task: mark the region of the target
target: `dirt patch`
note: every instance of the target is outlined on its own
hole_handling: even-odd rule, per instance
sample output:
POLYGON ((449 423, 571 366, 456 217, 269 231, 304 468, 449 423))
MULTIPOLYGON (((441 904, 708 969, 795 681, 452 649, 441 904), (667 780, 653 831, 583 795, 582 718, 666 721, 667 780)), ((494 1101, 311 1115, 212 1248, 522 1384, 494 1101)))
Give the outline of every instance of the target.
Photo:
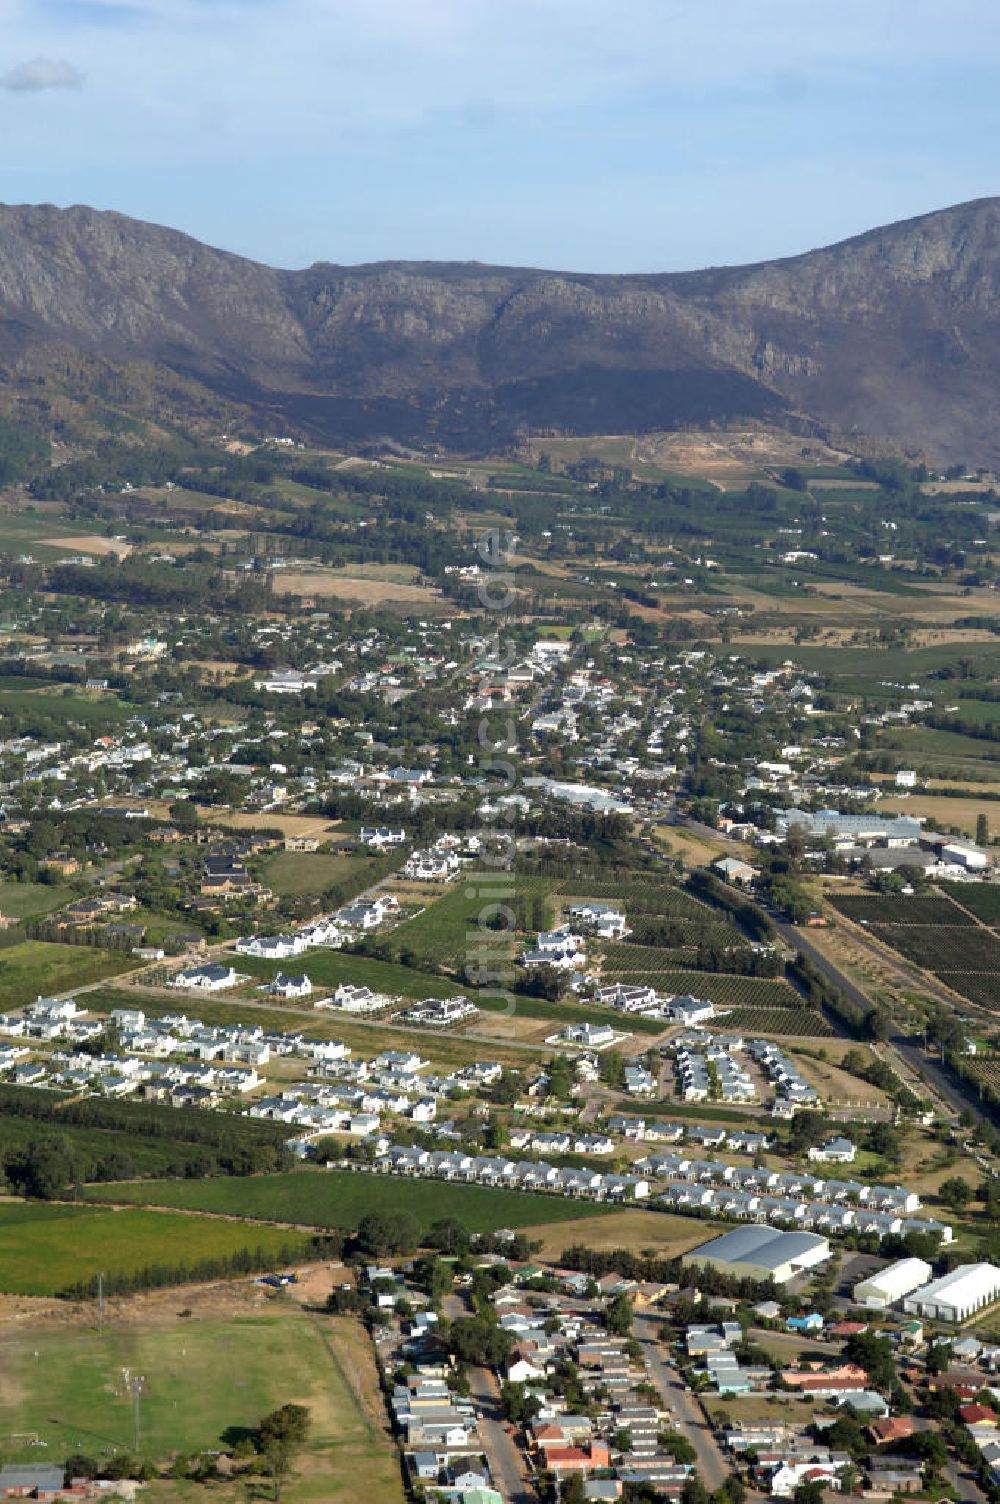
POLYGON ((39 540, 48 546, 67 549, 72 552, 106 557, 111 556, 122 558, 128 556, 132 551, 132 544, 115 539, 88 535, 79 536, 55 537, 39 540))
POLYGON ((336 832, 339 822, 330 820, 326 817, 288 814, 273 812, 242 812, 224 813, 212 806, 201 806, 198 811, 206 824, 217 825, 232 829, 253 830, 278 830, 286 837, 300 837, 313 838, 326 837, 336 832))
POLYGON ((630 1210, 615 1214, 523 1229, 529 1238, 542 1243, 541 1257, 558 1260, 566 1249, 575 1244, 583 1244, 597 1251, 607 1251, 622 1248, 638 1251, 652 1248, 659 1256, 672 1257, 708 1241, 723 1229, 713 1222, 638 1210, 630 1210))
POLYGON ((442 597, 437 589, 405 583, 398 580, 387 580, 343 575, 333 569, 279 571, 274 578, 275 595, 288 594, 295 596, 330 597, 376 605, 387 601, 408 604, 426 604, 439 601, 442 597))

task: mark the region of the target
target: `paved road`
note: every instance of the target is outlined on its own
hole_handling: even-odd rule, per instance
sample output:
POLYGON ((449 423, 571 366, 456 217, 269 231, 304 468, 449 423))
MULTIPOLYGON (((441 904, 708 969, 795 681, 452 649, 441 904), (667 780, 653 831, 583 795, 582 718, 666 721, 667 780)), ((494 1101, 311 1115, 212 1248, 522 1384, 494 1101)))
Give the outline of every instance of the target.
POLYGON ((634 1324, 635 1336, 642 1345, 651 1381, 661 1394, 668 1417, 668 1426, 686 1437, 695 1449, 699 1473, 709 1491, 716 1491, 731 1474, 731 1470, 707 1422, 699 1401, 686 1387, 676 1372, 664 1362, 661 1347, 654 1335, 662 1318, 637 1313, 634 1324))
MULTIPOLYGON (((498 1381, 490 1370, 477 1366, 467 1368, 470 1392, 479 1420, 479 1437, 491 1471, 495 1486, 508 1504, 537 1504, 537 1496, 531 1483, 525 1457, 505 1425, 498 1381)), ((445 1296, 444 1311, 450 1321, 469 1314, 468 1304, 460 1294, 454 1293, 445 1296)))
POLYGON ((497 1380, 491 1372, 483 1368, 475 1367, 468 1370, 471 1397, 474 1401, 479 1419, 479 1432, 484 1452, 489 1463, 495 1486, 509 1504, 537 1504, 537 1496, 528 1479, 524 1458, 515 1441, 505 1427, 497 1380))

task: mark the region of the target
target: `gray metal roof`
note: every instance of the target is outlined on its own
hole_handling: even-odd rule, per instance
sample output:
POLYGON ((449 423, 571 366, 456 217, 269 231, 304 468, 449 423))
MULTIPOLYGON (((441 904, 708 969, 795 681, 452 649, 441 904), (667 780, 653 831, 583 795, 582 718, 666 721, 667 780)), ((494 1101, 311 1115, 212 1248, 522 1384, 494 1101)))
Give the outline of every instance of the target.
POLYGON ((753 1263, 769 1269, 776 1269, 789 1262, 826 1244, 825 1237, 810 1233, 778 1231, 768 1226, 754 1225, 735 1229, 692 1251, 691 1257, 705 1257, 733 1263, 753 1263))

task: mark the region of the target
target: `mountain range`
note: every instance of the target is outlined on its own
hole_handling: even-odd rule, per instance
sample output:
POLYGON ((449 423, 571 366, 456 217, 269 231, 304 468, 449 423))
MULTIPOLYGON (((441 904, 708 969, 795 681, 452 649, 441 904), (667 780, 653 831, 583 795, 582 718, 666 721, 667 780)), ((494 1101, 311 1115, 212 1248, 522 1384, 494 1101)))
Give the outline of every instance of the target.
POLYGON ((1000 200, 993 197, 934 212, 791 258, 680 274, 597 275, 461 263, 386 262, 349 267, 323 263, 298 271, 278 270, 208 246, 173 230, 86 207, 0 206, 0 385, 20 390, 29 374, 76 356, 92 371, 151 365, 205 403, 236 404, 270 423, 326 441, 384 441, 473 452, 509 444, 519 433, 624 433, 755 420, 838 438, 888 445, 942 460, 994 463, 1000 458, 1000 200))

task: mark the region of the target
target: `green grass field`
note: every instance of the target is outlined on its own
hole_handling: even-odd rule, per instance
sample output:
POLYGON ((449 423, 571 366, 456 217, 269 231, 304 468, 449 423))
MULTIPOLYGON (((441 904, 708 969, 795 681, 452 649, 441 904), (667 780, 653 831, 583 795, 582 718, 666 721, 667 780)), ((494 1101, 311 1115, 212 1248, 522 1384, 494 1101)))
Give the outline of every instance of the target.
POLYGON ((0 952, 0 1007, 6 1008, 34 1001, 37 997, 57 994, 117 975, 136 966, 135 959, 121 952, 102 950, 96 948, 35 941, 26 941, 0 952))
POLYGON ((270 982, 278 971, 305 972, 316 987, 334 988, 342 982, 369 986, 373 991, 411 999, 440 998, 458 995, 462 989, 445 978, 434 976, 403 966, 381 961, 366 956, 319 949, 294 958, 294 962, 277 964, 266 959, 233 954, 230 958, 238 973, 246 973, 270 982))
MULTIPOLYGON (((282 1247, 296 1241, 296 1234, 265 1227, 249 1229, 234 1222, 134 1209, 116 1212, 94 1206, 12 1202, 0 1204, 0 1291, 28 1295, 55 1295, 104 1271, 106 1275, 126 1274, 153 1264, 189 1266, 202 1260, 259 1247, 277 1256, 282 1247)), ((302 1238, 303 1252, 309 1246, 302 1238)))
POLYGON ((120 702, 114 694, 87 692, 76 686, 61 687, 56 685, 43 690, 29 689, 0 689, 0 713, 35 714, 66 722, 95 723, 104 728, 110 722, 124 721, 134 713, 134 707, 120 702))
POLYGON ((371 858, 339 853, 300 853, 283 851, 268 860, 262 867, 262 880, 280 897, 318 897, 335 884, 348 879, 356 882, 357 891, 361 891, 366 887, 375 864, 371 858))
MULTIPOLYGON (((172 1316, 140 1324, 108 1324, 103 1332, 67 1326, 10 1331, 0 1338, 4 1382, 0 1394, 0 1442, 5 1462, 56 1462, 75 1450, 99 1457, 111 1450, 134 1450, 134 1406, 127 1387, 128 1375, 142 1375, 140 1453, 161 1464, 177 1453, 224 1450, 269 1412, 288 1401, 307 1405, 312 1431, 283 1492, 288 1504, 339 1503, 401 1499, 397 1455, 360 1403, 340 1355, 340 1333, 334 1347, 320 1321, 284 1302, 269 1309, 216 1317, 198 1312, 189 1320, 172 1316), (45 1444, 44 1451, 27 1444, 32 1435, 45 1444)), ((206 1486, 156 1483, 157 1499, 200 1498, 206 1486)), ((209 1485, 214 1497, 233 1499, 264 1497, 238 1483, 209 1485)))
MULTIPOLYGON (((403 951, 410 951, 417 961, 460 968, 484 938, 495 946, 502 937, 479 929, 478 923, 485 901, 474 887, 470 893, 465 882, 459 881, 418 915, 398 927, 392 935, 403 951)), ((518 898, 548 895, 556 885, 545 878, 518 876, 512 888, 518 898)))
POLYGON ((65 886, 42 883, 2 882, 0 886, 0 913, 12 919, 31 918, 51 912, 72 900, 74 896, 72 889, 65 886))
POLYGON ((300 1224, 307 1227, 353 1229, 367 1212, 410 1213, 425 1231, 439 1218, 453 1217, 473 1232, 487 1232, 505 1226, 514 1228, 607 1213, 608 1209, 563 1198, 474 1186, 453 1185, 431 1180, 419 1181, 362 1172, 317 1170, 237 1179, 225 1178, 200 1181, 133 1182, 89 1187, 86 1194, 93 1200, 165 1206, 300 1224))

